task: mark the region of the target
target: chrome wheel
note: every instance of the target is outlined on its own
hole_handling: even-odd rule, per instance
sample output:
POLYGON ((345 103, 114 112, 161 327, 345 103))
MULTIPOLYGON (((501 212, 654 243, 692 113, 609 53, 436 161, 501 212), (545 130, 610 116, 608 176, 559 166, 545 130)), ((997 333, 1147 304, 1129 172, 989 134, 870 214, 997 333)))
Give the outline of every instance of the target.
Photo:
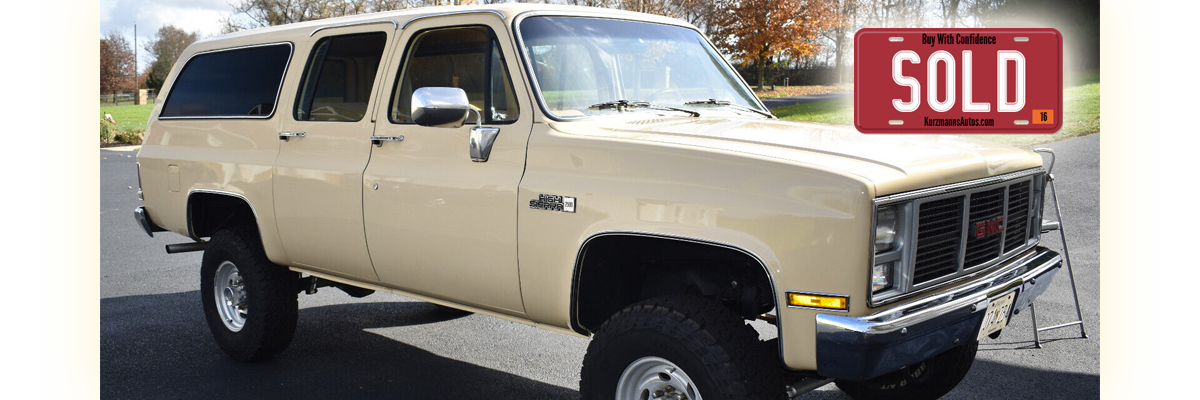
POLYGON ((214 296, 219 315, 226 328, 233 332, 239 332, 245 325, 247 314, 245 284, 236 266, 231 261, 224 261, 218 267, 214 277, 214 296))
POLYGON ((668 360, 657 357, 643 357, 631 363, 622 373, 617 383, 616 394, 616 400, 649 400, 653 399, 672 400, 702 400, 699 392, 691 378, 680 368, 668 360))

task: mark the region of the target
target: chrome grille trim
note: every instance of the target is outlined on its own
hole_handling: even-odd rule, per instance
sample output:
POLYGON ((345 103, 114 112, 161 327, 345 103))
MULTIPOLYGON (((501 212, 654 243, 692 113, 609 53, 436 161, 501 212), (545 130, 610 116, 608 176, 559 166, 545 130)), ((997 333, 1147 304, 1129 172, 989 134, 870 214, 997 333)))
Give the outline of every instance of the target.
POLYGON ((1041 175, 1045 173, 1044 167, 1025 170, 974 180, 900 193, 876 198, 875 203, 879 205, 948 193, 962 190, 1016 179, 1033 175, 1041 175))

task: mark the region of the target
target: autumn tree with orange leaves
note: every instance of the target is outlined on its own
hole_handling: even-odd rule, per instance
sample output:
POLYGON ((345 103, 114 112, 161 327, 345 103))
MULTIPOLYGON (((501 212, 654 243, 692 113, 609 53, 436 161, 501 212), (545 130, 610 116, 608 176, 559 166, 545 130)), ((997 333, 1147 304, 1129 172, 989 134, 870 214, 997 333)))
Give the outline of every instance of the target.
POLYGON ((820 35, 834 25, 837 8, 832 0, 719 0, 714 17, 714 38, 718 47, 731 56, 755 61, 757 68, 758 88, 763 90, 766 65, 771 58, 784 55, 798 58, 815 54, 820 50, 820 35))

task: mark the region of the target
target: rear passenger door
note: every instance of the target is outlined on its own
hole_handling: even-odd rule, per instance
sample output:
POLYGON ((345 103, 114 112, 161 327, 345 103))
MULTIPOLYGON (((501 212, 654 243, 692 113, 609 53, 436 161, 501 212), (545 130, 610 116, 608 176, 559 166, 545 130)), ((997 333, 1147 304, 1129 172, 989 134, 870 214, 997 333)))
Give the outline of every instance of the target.
POLYGON ((281 144, 272 179, 278 231, 289 260, 296 266, 365 281, 378 281, 367 250, 363 224, 362 174, 370 156, 370 137, 373 131, 378 84, 396 31, 392 22, 317 30, 306 47, 301 45, 296 57, 304 61, 302 73, 289 79, 287 83, 295 90, 295 96, 282 119, 280 136, 281 144))

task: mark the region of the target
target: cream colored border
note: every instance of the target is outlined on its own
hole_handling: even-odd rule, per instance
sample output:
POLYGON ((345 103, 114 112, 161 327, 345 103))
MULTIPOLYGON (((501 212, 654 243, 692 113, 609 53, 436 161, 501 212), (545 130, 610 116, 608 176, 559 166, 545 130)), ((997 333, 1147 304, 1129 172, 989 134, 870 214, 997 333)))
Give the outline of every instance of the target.
MULTIPOLYGON (((42 0, 38 36, 38 276, 38 370, 42 399, 96 399, 100 393, 100 220, 95 210, 100 200, 100 174, 95 160, 96 142, 91 142, 96 112, 96 67, 100 62, 98 5, 93 2, 42 0), (61 251, 62 234, 70 232, 72 251, 61 251)), ((1160 281, 1162 216, 1160 209, 1162 150, 1160 116, 1162 58, 1158 3, 1150 1, 1137 2, 1106 0, 1100 5, 1102 70, 1102 163, 1100 170, 1102 237, 1102 309, 1108 312, 1103 331, 1108 346, 1102 346, 1100 393, 1109 399, 1156 399, 1159 393, 1160 351, 1160 281), (1121 295, 1133 287, 1147 302, 1131 302, 1121 295), (1134 267, 1139 274, 1120 274, 1134 267)))
MULTIPOLYGON (((100 213, 96 213, 100 198, 100 162, 96 158, 96 116, 100 109, 96 97, 100 84, 98 69, 100 62, 100 8, 96 1, 42 0, 40 13, 41 27, 37 29, 38 51, 37 142, 37 215, 37 369, 42 399, 100 399, 100 213)), ((30 137, 14 124, 7 134, 17 141, 30 137)))
POLYGON ((1153 1, 1127 1, 1103 0, 1100 4, 1100 132, 1100 229, 1100 307, 1105 313, 1103 332, 1104 340, 1100 346, 1100 399, 1157 399, 1160 392, 1159 374, 1162 370, 1162 298, 1162 212, 1162 107, 1162 31, 1159 27, 1159 5, 1153 1), (1128 298, 1128 293, 1139 293, 1136 299, 1128 298))

